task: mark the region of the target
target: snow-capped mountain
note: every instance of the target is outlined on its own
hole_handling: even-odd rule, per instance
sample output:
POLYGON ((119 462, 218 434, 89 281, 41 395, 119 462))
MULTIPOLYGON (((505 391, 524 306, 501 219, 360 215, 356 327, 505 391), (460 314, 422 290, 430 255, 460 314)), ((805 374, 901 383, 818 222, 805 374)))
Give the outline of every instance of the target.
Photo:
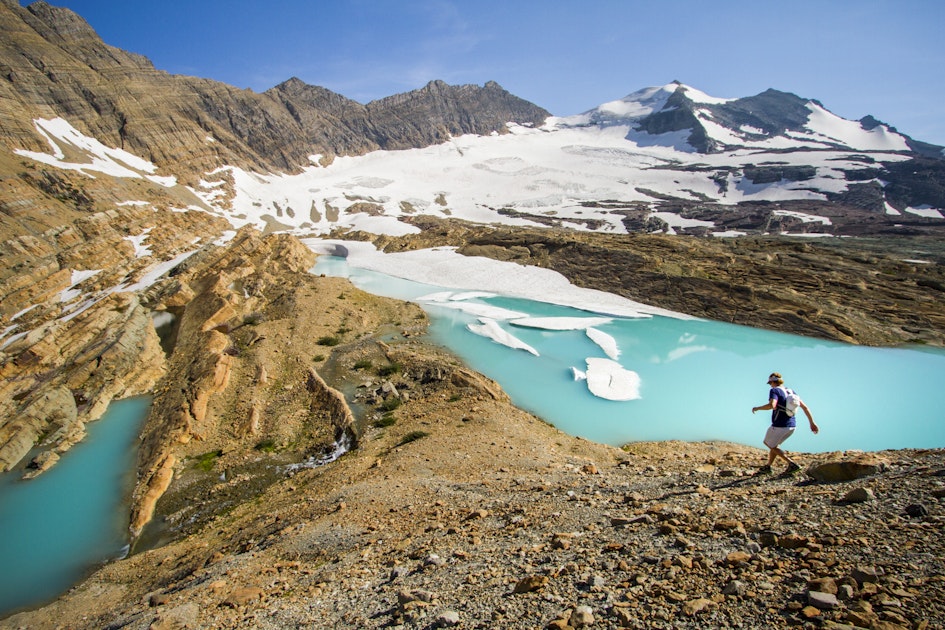
POLYGON ((740 148, 754 148, 768 150, 814 149, 838 149, 873 151, 903 151, 941 155, 941 148, 918 143, 885 124, 868 117, 860 121, 850 121, 835 115, 816 100, 804 99, 792 94, 770 89, 756 96, 734 99, 715 98, 677 81, 660 87, 645 88, 618 100, 606 103, 577 116, 557 119, 556 124, 562 126, 599 126, 630 125, 631 129, 628 139, 641 140, 662 135, 664 143, 702 153, 711 153, 740 148))

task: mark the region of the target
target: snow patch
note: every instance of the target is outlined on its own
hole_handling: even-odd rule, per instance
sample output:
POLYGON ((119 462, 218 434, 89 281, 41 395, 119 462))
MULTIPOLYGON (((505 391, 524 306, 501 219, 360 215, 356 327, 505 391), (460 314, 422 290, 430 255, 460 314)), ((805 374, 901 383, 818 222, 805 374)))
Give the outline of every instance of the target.
POLYGON ((922 205, 917 207, 906 207, 905 212, 928 218, 942 219, 943 218, 942 210, 934 208, 928 205, 922 205))
POLYGON ((84 135, 62 118, 34 119, 34 125, 38 132, 45 137, 50 146, 51 153, 44 153, 15 149, 14 153, 61 169, 78 171, 92 178, 90 171, 122 178, 145 178, 164 187, 175 187, 177 182, 175 177, 161 177, 154 174, 158 169, 155 165, 124 150, 115 148, 108 148, 97 140, 84 135), (77 159, 82 158, 88 161, 68 161, 66 150, 77 159))
MULTIPOLYGON (((685 319, 694 319, 686 315, 632 301, 613 294, 574 286, 563 275, 549 269, 478 257, 463 256, 450 247, 391 253, 379 252, 372 243, 321 239, 302 239, 315 253, 332 255, 340 249, 347 252, 347 263, 354 267, 381 272, 392 276, 448 289, 485 291, 512 297, 520 297, 535 301, 573 307, 592 313, 611 316, 637 318, 659 315, 685 319)), ((521 319, 526 316, 520 313, 516 319, 521 319)))
POLYGON ((124 240, 128 240, 133 245, 136 258, 140 258, 151 255, 152 253, 149 246, 143 244, 148 237, 153 227, 147 227, 138 236, 128 236, 124 237, 124 240))

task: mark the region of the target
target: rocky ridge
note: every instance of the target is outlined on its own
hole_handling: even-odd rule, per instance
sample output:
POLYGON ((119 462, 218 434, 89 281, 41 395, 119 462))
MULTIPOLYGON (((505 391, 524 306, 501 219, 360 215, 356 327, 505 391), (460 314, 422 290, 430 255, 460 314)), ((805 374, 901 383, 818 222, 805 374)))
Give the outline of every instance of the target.
POLYGON ((290 462, 331 450, 337 442, 356 445, 361 430, 341 393, 326 384, 319 371, 329 359, 332 346, 390 329, 404 332, 426 320, 417 305, 383 300, 357 290, 340 279, 317 277, 307 272, 314 264, 314 254, 294 237, 279 235, 262 236, 251 229, 242 229, 226 247, 204 249, 177 268, 173 276, 153 286, 145 294, 148 305, 159 312, 174 313, 175 346, 168 359, 167 376, 155 384, 152 410, 142 432, 138 464, 138 482, 132 502, 131 530, 135 537, 141 534, 165 492, 183 492, 188 502, 196 491, 181 479, 194 461, 229 467, 234 475, 241 475, 240 467, 258 451, 276 451, 290 462))

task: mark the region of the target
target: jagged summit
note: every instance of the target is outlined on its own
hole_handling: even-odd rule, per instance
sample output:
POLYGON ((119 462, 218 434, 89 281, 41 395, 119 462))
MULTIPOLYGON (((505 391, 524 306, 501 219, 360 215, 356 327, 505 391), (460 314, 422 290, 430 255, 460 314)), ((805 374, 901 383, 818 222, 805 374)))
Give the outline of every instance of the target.
POLYGON ((870 116, 858 121, 850 121, 835 115, 814 99, 805 99, 792 93, 771 89, 750 97, 730 99, 714 97, 675 80, 663 86, 645 88, 575 116, 555 119, 556 126, 610 126, 623 125, 629 127, 628 139, 638 139, 645 133, 645 144, 664 144, 701 153, 711 153, 742 147, 770 149, 813 148, 839 148, 857 150, 913 151, 924 154, 941 156, 941 148, 917 142, 870 116))

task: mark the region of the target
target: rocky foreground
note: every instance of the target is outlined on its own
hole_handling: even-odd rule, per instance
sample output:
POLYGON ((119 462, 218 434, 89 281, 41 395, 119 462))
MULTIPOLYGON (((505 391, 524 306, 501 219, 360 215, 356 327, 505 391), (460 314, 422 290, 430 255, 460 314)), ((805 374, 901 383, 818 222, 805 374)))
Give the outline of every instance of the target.
MULTIPOLYGON (((135 305, 175 314, 177 325, 172 352, 136 369, 160 375, 153 389, 156 402, 144 428, 131 516, 135 552, 127 558, 102 567, 52 604, 0 620, 0 628, 462 628, 945 627, 942 497, 945 496, 945 450, 800 455, 806 471, 795 476, 758 476, 755 471, 765 461, 765 451, 732 444, 633 444, 622 450, 570 437, 514 406, 498 385, 421 340, 426 318, 416 306, 368 295, 342 280, 309 275, 310 252, 293 238, 242 231, 224 248, 209 247, 177 266, 167 278, 135 297, 135 305), (334 463, 314 465, 335 441, 351 440, 353 448, 334 463)), ((73 380, 107 385, 124 382, 115 375, 125 363, 103 353, 101 361, 76 344, 77 358, 88 355, 99 371, 59 353, 73 380)), ((7 382, 11 387, 46 383, 36 367, 7 382)), ((48 357, 47 369, 58 374, 54 355, 27 339, 38 358, 48 357)), ((46 360, 6 364, 9 369, 46 365, 46 360)), ((759 443, 765 419, 756 419, 759 443)))
MULTIPOLYGON (((497 385, 420 341, 400 338, 389 342, 367 339, 337 349, 336 364, 361 366, 347 373, 372 424, 362 432, 359 446, 328 466, 279 469, 279 452, 231 452, 228 467, 251 463, 278 472, 279 478, 260 492, 250 474, 228 475, 219 459, 206 474, 210 486, 192 494, 193 508, 218 506, 213 516, 178 541, 110 564, 45 608, 12 616, 0 623, 2 628, 559 628, 850 627, 883 629, 945 626, 945 548, 941 502, 945 492, 945 452, 939 450, 799 455, 807 470, 792 477, 754 474, 764 458, 762 450, 730 444, 638 443, 621 450, 568 436, 513 406, 497 385), (218 497, 244 491, 242 503, 221 509, 218 497)), ((181 477, 201 474, 190 464, 181 477)))

